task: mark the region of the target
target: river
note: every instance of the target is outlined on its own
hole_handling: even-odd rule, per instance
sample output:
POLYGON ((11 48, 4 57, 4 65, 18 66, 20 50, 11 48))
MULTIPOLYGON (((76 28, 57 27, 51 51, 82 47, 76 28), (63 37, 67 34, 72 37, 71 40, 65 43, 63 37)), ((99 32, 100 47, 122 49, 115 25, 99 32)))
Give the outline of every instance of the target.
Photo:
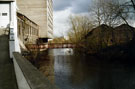
POLYGON ((135 89, 135 69, 134 65, 126 64, 117 63, 117 61, 114 63, 103 61, 99 61, 96 57, 92 56, 87 57, 82 54, 78 55, 75 55, 72 49, 50 49, 46 51, 39 55, 39 58, 36 65, 37 65, 38 68, 50 81, 61 89, 135 89))

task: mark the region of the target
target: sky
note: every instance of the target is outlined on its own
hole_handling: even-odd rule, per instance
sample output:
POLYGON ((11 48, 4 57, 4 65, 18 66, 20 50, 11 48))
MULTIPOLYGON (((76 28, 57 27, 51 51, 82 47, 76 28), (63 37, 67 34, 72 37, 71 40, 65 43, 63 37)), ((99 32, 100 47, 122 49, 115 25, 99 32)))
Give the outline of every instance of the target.
MULTIPOLYGON (((67 33, 69 30, 69 25, 70 27, 69 22, 69 16, 78 14, 82 15, 83 14, 87 14, 89 11, 90 5, 92 0, 53 0, 54 14, 54 37, 58 37, 67 35, 67 33)), ((134 20, 131 20, 133 24, 132 24, 135 28, 135 24, 134 20)), ((121 0, 123 1, 125 0, 121 0)))
POLYGON ((89 11, 90 1, 92 0, 53 0, 54 14, 54 36, 62 36, 67 35, 67 33, 69 29, 69 21, 68 23, 69 16, 76 14, 84 14, 88 12, 89 11))

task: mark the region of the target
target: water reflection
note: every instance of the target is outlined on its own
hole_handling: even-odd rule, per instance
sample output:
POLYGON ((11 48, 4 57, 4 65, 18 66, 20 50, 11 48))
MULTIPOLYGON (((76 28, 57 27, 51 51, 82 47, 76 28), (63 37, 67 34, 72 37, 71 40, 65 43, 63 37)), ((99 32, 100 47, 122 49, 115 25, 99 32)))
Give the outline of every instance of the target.
POLYGON ((50 49, 52 50, 48 50, 48 52, 42 53, 38 62, 39 68, 49 79, 61 89, 135 89, 135 69, 134 65, 126 64, 115 63, 107 62, 102 60, 102 61, 93 56, 85 56, 79 55, 77 56, 73 55, 73 51, 74 50, 70 49, 71 52, 67 52, 70 50, 68 49, 50 49))
POLYGON ((37 66, 41 72, 43 72, 44 75, 53 83, 54 83, 54 60, 52 56, 51 57, 52 53, 48 51, 44 52, 39 54, 39 58, 37 62, 37 66))
POLYGON ((73 49, 69 48, 64 48, 66 49, 50 49, 52 50, 49 50, 53 52, 53 56, 63 56, 61 55, 65 56, 69 55, 73 55, 73 49))

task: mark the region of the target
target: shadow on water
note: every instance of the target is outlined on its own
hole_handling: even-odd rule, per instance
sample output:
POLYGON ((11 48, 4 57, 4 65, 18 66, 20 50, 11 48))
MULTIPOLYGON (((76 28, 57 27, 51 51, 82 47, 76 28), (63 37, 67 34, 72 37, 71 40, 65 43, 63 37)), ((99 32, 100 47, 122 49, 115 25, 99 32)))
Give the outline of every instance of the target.
POLYGON ((79 54, 81 55, 73 55, 67 54, 65 53, 65 49, 51 49, 44 52, 40 53, 37 63, 37 66, 41 72, 43 72, 45 76, 47 76, 50 81, 55 84, 61 89, 135 89, 135 65, 134 65, 127 63, 121 63, 118 61, 113 62, 107 61, 103 59, 98 60, 100 59, 98 57, 85 55, 86 56, 79 54))

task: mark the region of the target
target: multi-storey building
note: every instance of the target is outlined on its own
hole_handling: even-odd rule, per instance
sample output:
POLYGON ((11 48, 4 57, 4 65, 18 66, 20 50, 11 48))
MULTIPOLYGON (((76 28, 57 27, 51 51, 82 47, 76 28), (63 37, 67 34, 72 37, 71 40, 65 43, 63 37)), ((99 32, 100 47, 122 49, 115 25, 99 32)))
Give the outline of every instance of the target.
POLYGON ((37 24, 39 25, 39 39, 43 41, 44 42, 46 42, 48 39, 53 38, 53 1, 51 0, 17 0, 18 12, 23 14, 33 21, 37 24))

